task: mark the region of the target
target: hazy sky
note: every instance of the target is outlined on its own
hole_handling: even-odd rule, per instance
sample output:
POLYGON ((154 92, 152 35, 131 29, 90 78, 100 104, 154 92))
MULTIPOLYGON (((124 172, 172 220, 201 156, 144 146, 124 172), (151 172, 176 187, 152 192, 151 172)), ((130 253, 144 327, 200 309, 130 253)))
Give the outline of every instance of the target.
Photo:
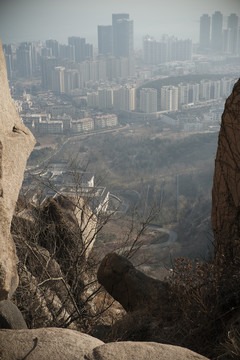
POLYGON ((199 22, 200 16, 204 13, 211 15, 217 10, 221 11, 225 18, 232 13, 236 13, 240 18, 240 0, 0 0, 0 37, 3 43, 10 43, 24 41, 29 41, 55 39, 63 43, 67 43, 67 36, 76 36, 85 37, 88 43, 92 43, 97 47, 97 25, 107 25, 111 24, 112 13, 116 13, 125 12, 130 14, 130 18, 134 21, 134 36, 136 46, 141 46, 141 39, 143 35, 148 34, 154 36, 158 41, 162 34, 174 35, 181 39, 190 38, 194 41, 198 41, 199 35, 199 22))

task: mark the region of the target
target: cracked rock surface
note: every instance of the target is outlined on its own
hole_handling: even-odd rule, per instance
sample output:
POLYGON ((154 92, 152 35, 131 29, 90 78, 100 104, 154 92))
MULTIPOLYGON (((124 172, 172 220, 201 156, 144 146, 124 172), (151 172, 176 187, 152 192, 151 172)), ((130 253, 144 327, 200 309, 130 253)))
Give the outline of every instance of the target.
POLYGON ((214 235, 215 257, 216 264, 221 266, 228 263, 236 260, 240 255, 240 139, 240 79, 234 86, 232 93, 226 101, 219 134, 218 142, 218 146, 215 163, 215 169, 212 193, 212 224, 214 235))
POLYGON ((25 127, 20 118, 13 100, 10 93, 7 76, 4 54, 0 42, 0 230, 0 286, 0 301, 9 298, 14 292, 18 284, 18 279, 16 267, 17 260, 15 247, 10 232, 11 221, 20 189, 22 185, 23 178, 27 160, 35 144, 35 140, 31 132, 25 127))

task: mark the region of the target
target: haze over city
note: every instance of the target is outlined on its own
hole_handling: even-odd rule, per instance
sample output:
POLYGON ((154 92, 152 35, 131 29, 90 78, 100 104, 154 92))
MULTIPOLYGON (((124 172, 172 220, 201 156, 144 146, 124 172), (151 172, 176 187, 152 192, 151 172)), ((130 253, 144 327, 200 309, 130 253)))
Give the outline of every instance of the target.
POLYGON ((134 35, 135 47, 141 46, 142 36, 149 34, 159 40, 162 34, 174 35, 180 38, 190 38, 196 43, 199 39, 199 21, 200 17, 203 13, 207 13, 211 16, 216 10, 222 11, 225 20, 230 13, 235 13, 240 17, 240 4, 239 0, 209 0, 198 1, 184 0, 180 2, 176 0, 165 1, 149 0, 148 2, 140 3, 136 0, 111 1, 107 0, 98 1, 94 0, 84 1, 71 0, 67 1, 61 0, 52 0, 54 1, 42 0, 41 2, 34 0, 8 0, 0 3, 0 36, 3 43, 8 43, 28 41, 46 40, 52 38, 64 43, 67 42, 67 37, 72 35, 84 37, 95 46, 97 46, 97 26, 111 24, 111 13, 117 13, 126 12, 130 14, 130 18, 134 21, 134 35))

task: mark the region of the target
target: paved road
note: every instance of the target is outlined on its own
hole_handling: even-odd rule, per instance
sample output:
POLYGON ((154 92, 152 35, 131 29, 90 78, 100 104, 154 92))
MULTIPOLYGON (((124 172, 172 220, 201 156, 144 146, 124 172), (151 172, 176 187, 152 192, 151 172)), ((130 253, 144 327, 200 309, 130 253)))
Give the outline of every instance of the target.
POLYGON ((149 224, 148 227, 149 228, 153 229, 160 232, 163 232, 169 235, 169 236, 168 240, 162 243, 156 244, 152 244, 147 246, 151 246, 151 248, 162 248, 166 247, 175 242, 176 242, 177 238, 177 233, 171 230, 163 228, 162 227, 157 225, 149 224))

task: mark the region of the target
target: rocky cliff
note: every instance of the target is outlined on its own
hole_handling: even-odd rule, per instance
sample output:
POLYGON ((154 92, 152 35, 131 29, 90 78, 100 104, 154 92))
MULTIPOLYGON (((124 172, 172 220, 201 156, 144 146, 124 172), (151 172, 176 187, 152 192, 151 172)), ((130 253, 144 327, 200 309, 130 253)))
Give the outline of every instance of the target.
POLYGON ((212 196, 212 224, 214 235, 215 259, 217 266, 227 266, 231 263, 235 262, 239 263, 240 253, 240 140, 240 79, 234 87, 232 92, 226 102, 224 112, 222 116, 221 128, 219 134, 217 156, 216 154, 215 169, 212 196))
POLYGON ((22 183, 25 168, 27 159, 31 152, 35 143, 34 137, 31 133, 23 124, 19 116, 16 108, 10 94, 4 56, 0 43, 0 229, 0 246, 1 250, 0 255, 0 300, 6 299, 14 293, 18 283, 18 277, 16 267, 17 261, 15 247, 10 234, 10 228, 15 206, 22 183))

